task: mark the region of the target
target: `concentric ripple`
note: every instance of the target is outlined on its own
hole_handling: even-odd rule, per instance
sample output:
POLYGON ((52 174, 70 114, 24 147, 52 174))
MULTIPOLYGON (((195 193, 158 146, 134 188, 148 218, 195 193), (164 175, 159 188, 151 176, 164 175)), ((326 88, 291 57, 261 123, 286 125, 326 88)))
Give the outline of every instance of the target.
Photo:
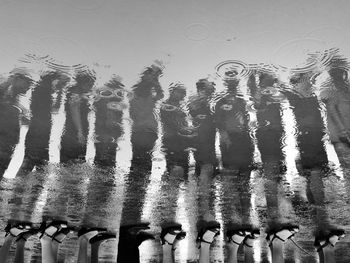
POLYGON ((247 77, 251 74, 251 70, 249 66, 245 63, 241 61, 237 60, 228 60, 220 63, 215 67, 216 73, 219 77, 225 80, 230 79, 238 79, 242 78, 247 77))

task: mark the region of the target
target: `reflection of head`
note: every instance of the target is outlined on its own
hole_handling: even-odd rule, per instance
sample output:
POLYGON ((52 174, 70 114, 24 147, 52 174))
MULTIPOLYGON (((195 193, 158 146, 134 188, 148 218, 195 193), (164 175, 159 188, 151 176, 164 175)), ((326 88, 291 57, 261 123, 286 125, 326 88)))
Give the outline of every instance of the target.
POLYGON ((162 69, 160 67, 153 65, 151 66, 146 68, 144 72, 141 75, 141 79, 153 80, 157 79, 161 76, 162 72, 162 69))
POLYGON ((208 79, 201 79, 197 81, 196 86, 198 92, 206 95, 210 95, 215 92, 215 83, 213 82, 209 82, 208 79))
POLYGON ((162 73, 162 69, 154 65, 150 66, 152 67, 145 68, 147 69, 142 73, 140 82, 134 86, 133 87, 133 91, 136 96, 143 97, 147 97, 152 96, 159 99, 159 98, 163 97, 163 92, 159 83, 159 77, 162 73))
POLYGON ((78 93, 85 93, 90 92, 95 82, 96 78, 94 74, 90 72, 86 72, 82 73, 78 73, 74 78, 76 82, 76 84, 71 88, 71 92, 78 93))
POLYGON ((30 86, 33 82, 33 80, 28 76, 23 74, 19 74, 17 73, 15 74, 10 76, 9 81, 10 81, 10 85, 12 85, 12 92, 13 96, 15 96, 19 94, 23 94, 27 92, 30 86))
POLYGON ((105 84, 108 87, 114 89, 123 89, 124 87, 124 86, 120 81, 118 78, 112 78, 109 82, 105 84))
POLYGON ((278 80, 274 75, 266 73, 261 73, 259 77, 259 83, 261 88, 268 87, 273 87, 274 85, 274 84, 278 83, 278 80))
POLYGON ((180 83, 178 83, 172 84, 174 83, 170 84, 169 90, 170 94, 170 98, 178 100, 182 100, 186 95, 186 89, 184 85, 180 83))

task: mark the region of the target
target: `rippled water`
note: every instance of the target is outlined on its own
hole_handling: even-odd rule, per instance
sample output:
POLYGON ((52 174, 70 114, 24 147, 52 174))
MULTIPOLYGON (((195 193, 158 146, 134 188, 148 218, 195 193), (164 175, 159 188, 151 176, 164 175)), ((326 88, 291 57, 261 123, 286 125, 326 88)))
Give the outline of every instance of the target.
MULTIPOLYGON (((124 86, 122 77, 112 74, 107 77, 100 65, 65 65, 51 58, 28 54, 19 60, 26 67, 15 69, 3 78, 1 83, 0 144, 1 173, 0 190, 0 225, 3 230, 9 219, 32 221, 37 227, 45 219, 63 219, 77 229, 83 226, 100 226, 118 234, 120 225, 137 223, 141 221, 150 222, 150 232, 156 237, 156 241, 146 241, 140 247, 141 262, 161 262, 162 256, 159 235, 163 224, 175 221, 181 223, 188 236, 180 243, 175 255, 179 262, 193 262, 199 258, 195 242, 197 235, 197 222, 201 220, 215 220, 221 224, 221 231, 211 250, 212 262, 223 262, 227 256, 225 233, 230 228, 248 224, 261 229, 262 235, 254 244, 254 262, 268 262, 270 255, 265 238, 266 229, 288 223, 298 224, 301 228, 295 239, 306 253, 289 243, 285 250, 286 262, 318 262, 313 243, 315 234, 335 228, 350 230, 349 214, 350 120, 348 63, 335 48, 322 52, 311 53, 299 67, 291 68, 273 64, 250 64, 234 60, 223 61, 215 67, 214 78, 201 79, 190 88, 179 81, 167 87, 161 84, 161 80, 166 74, 166 67, 159 61, 145 68, 132 87, 124 86)), ((75 262, 78 251, 77 235, 73 233, 62 243, 58 262, 75 262)), ((40 262, 41 248, 37 237, 31 237, 27 243, 25 257, 28 262, 40 262)), ((112 240, 101 245, 101 262, 116 262, 117 240, 112 240)), ((347 262, 350 258, 347 235, 336 247, 337 262, 347 262)), ((206 36, 204 32, 199 32, 196 41, 206 36)), ((243 259, 243 252, 239 250, 239 259, 243 259)), ((86 5, 90 9, 99 7, 86 5)))

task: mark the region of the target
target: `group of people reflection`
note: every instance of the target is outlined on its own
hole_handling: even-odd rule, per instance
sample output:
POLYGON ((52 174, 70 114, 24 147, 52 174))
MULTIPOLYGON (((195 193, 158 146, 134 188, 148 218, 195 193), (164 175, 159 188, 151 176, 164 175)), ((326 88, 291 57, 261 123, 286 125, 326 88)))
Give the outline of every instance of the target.
MULTIPOLYGON (((109 231, 105 228, 94 227, 90 228, 84 227, 76 229, 67 225, 67 222, 56 220, 49 223, 43 222, 40 227, 36 228, 29 222, 10 222, 6 228, 6 235, 4 243, 0 250, 0 263, 8 263, 10 248, 15 239, 16 247, 14 263, 24 263, 24 250, 27 239, 35 235, 40 239, 42 262, 49 263, 57 263, 59 246, 68 235, 73 235, 73 233, 78 236, 79 248, 77 263, 88 263, 90 258, 92 263, 99 263, 99 248, 102 242, 116 238, 116 233, 109 231), (90 244, 92 249, 87 249, 90 244), (89 257, 88 252, 89 250, 91 254, 89 257)), ((149 229, 149 223, 140 223, 138 224, 121 226, 119 230, 118 255, 117 263, 136 263, 140 262, 139 246, 146 240, 154 240, 155 236, 146 230, 149 229)), ((230 229, 226 232, 227 248, 227 262, 232 263, 238 262, 238 250, 240 246, 244 247, 244 262, 250 263, 254 262, 253 251, 253 242, 260 234, 260 230, 250 227, 230 229)), ((163 253, 162 263, 171 263, 176 262, 175 254, 175 250, 179 248, 179 244, 186 236, 186 232, 182 229, 182 225, 178 223, 168 223, 163 225, 159 238, 163 253)), ((267 244, 271 250, 272 260, 273 263, 277 263, 284 262, 283 248, 285 242, 292 238, 299 230, 298 226, 292 225, 284 225, 277 229, 268 229, 266 238, 267 244)), ((213 221, 206 222, 202 221, 197 224, 198 229, 197 246, 199 250, 199 263, 210 263, 210 247, 220 232, 220 223, 213 221)), ((315 238, 315 244, 319 257, 320 262, 335 262, 334 253, 334 247, 337 242, 345 233, 338 230, 330 232, 328 236, 320 236, 315 238)))
MULTIPOLYGON (((187 88, 181 83, 170 84, 168 98, 164 100, 164 92, 159 81, 163 73, 163 69, 154 65, 147 67, 131 90, 126 89, 118 78, 113 78, 102 87, 95 87, 96 77, 90 72, 81 72, 76 74, 73 81, 61 72, 50 72, 42 75, 39 81, 34 84, 29 75, 14 73, 0 85, 1 99, 1 122, 0 135, 0 170, 1 176, 8 169, 22 126, 27 126, 24 158, 17 175, 23 177, 35 169, 42 169, 49 161, 49 147, 53 114, 64 104, 65 110, 64 129, 60 138, 60 163, 85 162, 90 125, 89 113, 93 111, 95 115, 94 132, 94 162, 97 167, 111 168, 117 165, 116 156, 119 138, 123 135, 126 109, 130 113, 132 158, 129 177, 134 181, 127 185, 126 194, 127 203, 123 210, 133 209, 136 220, 140 219, 142 201, 131 198, 137 192, 141 197, 146 195, 146 188, 152 168, 152 152, 159 137, 159 124, 162 129, 162 150, 165 156, 168 171, 165 180, 180 178, 186 180, 190 168, 189 157, 193 153, 195 164, 195 172, 198 176, 201 188, 200 197, 201 206, 210 209, 207 203, 213 175, 220 175, 223 182, 223 196, 230 196, 233 192, 229 186, 235 181, 235 190, 239 195, 241 224, 249 222, 251 207, 250 175, 253 170, 261 171, 265 179, 268 224, 269 242, 275 262, 281 262, 283 243, 296 232, 296 228, 284 227, 280 220, 282 212, 278 210, 279 186, 284 179, 286 168, 285 153, 283 149, 286 131, 281 112, 286 104, 293 113, 296 125, 295 137, 299 154, 296 164, 299 174, 304 177, 307 185, 307 195, 314 221, 317 244, 322 262, 333 262, 333 248, 338 238, 343 235, 343 231, 331 224, 326 210, 323 178, 332 173, 324 143, 328 135, 342 165, 346 165, 346 158, 350 153, 350 94, 347 70, 343 65, 345 60, 334 58, 330 64, 322 69, 316 67, 303 71, 293 71, 287 79, 281 79, 278 73, 264 68, 255 68, 245 75, 234 69, 226 71, 222 79, 226 91, 217 94, 215 83, 206 78, 200 79, 195 83, 197 93, 187 99, 187 88), (30 109, 26 109, 18 102, 31 89, 30 109), (256 144, 262 161, 256 164, 254 154, 256 144), (217 134, 219 134, 220 159, 215 148, 217 134), (251 117, 256 115, 256 121, 251 117)), ((238 247, 243 242, 247 251, 246 257, 249 258, 250 243, 255 237, 254 229, 235 229, 229 237, 231 255, 230 262, 234 262, 238 247)), ((211 229, 201 236, 201 262, 208 262, 209 245, 218 231, 211 229)), ((166 258, 171 258, 171 248, 166 246, 174 244, 175 229, 163 235, 166 258)), ((224 218, 232 218, 231 204, 224 202, 224 218)), ((41 244, 48 237, 52 237, 53 233, 45 229, 41 244)), ((294 191, 293 205, 298 206, 301 199, 294 191)), ((133 228, 125 230, 126 235, 137 235, 133 228)), ((180 180, 175 180, 171 187, 178 190, 180 180)), ((98 234, 97 244, 107 236, 98 234)), ((228 230, 229 222, 225 222, 224 229, 228 230)))

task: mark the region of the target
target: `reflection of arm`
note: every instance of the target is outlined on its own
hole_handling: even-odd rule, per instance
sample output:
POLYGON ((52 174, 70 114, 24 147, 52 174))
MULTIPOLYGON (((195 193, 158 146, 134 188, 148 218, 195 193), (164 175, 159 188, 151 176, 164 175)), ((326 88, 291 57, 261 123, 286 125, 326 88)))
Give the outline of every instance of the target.
POLYGON ((327 113, 330 117, 337 127, 339 132, 345 131, 345 128, 342 121, 336 106, 336 104, 334 101, 330 100, 327 104, 327 113))
POLYGON ((79 140, 80 140, 83 135, 82 122, 81 118, 81 114, 80 110, 81 100, 78 94, 72 94, 72 95, 69 102, 69 108, 72 118, 73 124, 77 131, 79 140))

